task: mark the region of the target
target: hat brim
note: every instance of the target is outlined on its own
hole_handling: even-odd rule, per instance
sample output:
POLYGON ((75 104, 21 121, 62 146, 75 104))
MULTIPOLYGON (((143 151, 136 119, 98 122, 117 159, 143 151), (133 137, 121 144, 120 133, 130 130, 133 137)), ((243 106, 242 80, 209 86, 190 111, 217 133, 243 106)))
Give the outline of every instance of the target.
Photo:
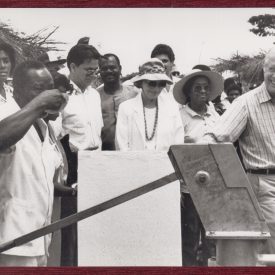
POLYGON ((155 73, 153 74, 148 74, 138 75, 131 79, 132 82, 135 83, 136 83, 143 80, 156 81, 165 81, 169 84, 173 84, 173 82, 166 74, 162 73, 155 73))
POLYGON ((211 101, 213 100, 222 93, 223 87, 223 79, 221 75, 215 72, 211 71, 199 71, 187 75, 185 76, 180 80, 176 83, 173 89, 173 93, 175 100, 179 103, 183 105, 185 105, 187 100, 186 96, 183 92, 183 89, 187 81, 192 78, 196 76, 203 76, 208 78, 210 82, 210 91, 209 100, 211 101))
POLYGON ((60 60, 50 61, 45 62, 46 65, 51 64, 56 64, 60 65, 65 64, 67 60, 65 59, 58 59, 60 60))

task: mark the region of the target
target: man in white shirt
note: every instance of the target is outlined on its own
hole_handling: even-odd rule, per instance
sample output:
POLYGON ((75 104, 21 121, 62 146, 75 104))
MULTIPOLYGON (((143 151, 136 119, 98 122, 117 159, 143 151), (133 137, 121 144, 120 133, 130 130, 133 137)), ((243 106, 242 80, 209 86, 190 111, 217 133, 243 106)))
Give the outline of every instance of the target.
POLYGON ((62 113, 62 130, 61 135, 64 136, 69 133, 69 143, 72 151, 85 150, 93 150, 101 147, 101 129, 103 126, 100 97, 98 92, 90 86, 95 77, 95 75, 98 69, 98 63, 100 55, 94 47, 90 45, 75 45, 69 52, 67 59, 67 64, 70 71, 69 78, 74 88, 74 92, 70 95, 68 104, 62 113))
MULTIPOLYGON (((4 243, 43 227, 51 222, 53 198, 53 180, 60 163, 56 155, 54 142, 50 139, 47 125, 42 118, 49 113, 58 113, 67 101, 67 95, 53 88, 53 80, 49 72, 42 63, 35 61, 22 62, 14 71, 14 98, 2 105, 0 111, 0 210, 0 243, 4 243)), ((49 236, 44 236, 20 246, 7 250, 0 254, 0 266, 45 266, 47 262, 48 249, 50 241, 49 236)))
POLYGON ((199 141, 203 143, 213 143, 232 142, 239 141, 240 150, 243 157, 243 161, 247 174, 265 218, 267 224, 270 230, 271 238, 267 240, 263 253, 275 254, 275 155, 274 151, 275 143, 275 48, 272 48, 266 55, 263 65, 264 73, 264 82, 258 87, 238 97, 221 117, 214 127, 199 141))
MULTIPOLYGON (((101 130, 103 126, 103 122, 101 108, 101 102, 99 93, 90 86, 95 77, 98 70, 100 55, 96 49, 90 45, 78 44, 69 51, 67 58, 67 65, 70 71, 69 76, 70 81, 74 88, 72 93, 69 97, 68 104, 61 114, 61 123, 62 125, 60 133, 61 137, 65 137, 61 141, 67 156, 69 169, 67 182, 68 186, 77 183, 77 152, 80 150, 92 150, 101 149, 102 142, 101 139, 101 130)), ((77 266, 77 229, 76 224, 62 229, 62 245, 61 266, 77 266)), ((62 200, 62 205, 61 216, 64 217, 72 214, 77 211, 77 202, 76 198, 64 198, 62 200)))

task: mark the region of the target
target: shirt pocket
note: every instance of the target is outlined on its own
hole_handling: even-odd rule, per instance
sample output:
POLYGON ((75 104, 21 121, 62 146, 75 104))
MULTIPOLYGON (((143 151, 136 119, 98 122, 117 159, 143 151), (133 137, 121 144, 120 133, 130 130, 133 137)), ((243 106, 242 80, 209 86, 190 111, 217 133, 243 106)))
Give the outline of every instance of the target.
POLYGON ((3 197, 3 202, 1 203, 0 210, 0 221, 1 225, 0 230, 0 238, 2 242, 5 242, 21 236, 39 228, 43 226, 43 219, 36 209, 36 208, 33 204, 29 203, 29 201, 17 198, 13 198, 5 201, 3 197))

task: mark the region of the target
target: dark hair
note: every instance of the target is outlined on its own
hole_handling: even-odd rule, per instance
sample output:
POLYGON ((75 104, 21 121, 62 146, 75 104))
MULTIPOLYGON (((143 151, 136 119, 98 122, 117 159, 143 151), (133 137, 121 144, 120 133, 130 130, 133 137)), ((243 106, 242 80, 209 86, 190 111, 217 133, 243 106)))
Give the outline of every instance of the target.
POLYGON ((153 58, 159 55, 165 54, 166 55, 167 55, 171 62, 174 62, 175 60, 175 56, 173 51, 171 47, 165 44, 159 44, 155 46, 151 53, 151 58, 153 58))
POLYGON ((72 62, 78 66, 83 63, 88 59, 95 59, 99 60, 101 56, 95 47, 91 46, 93 45, 78 44, 71 48, 68 54, 67 59, 67 65, 70 71, 70 66, 72 62))
POLYGON ((10 44, 4 43, 0 43, 0 51, 4 51, 8 56, 11 64, 11 72, 12 74, 16 63, 16 53, 14 49, 10 44))
POLYGON ((16 67, 14 71, 13 77, 13 81, 14 93, 13 91, 14 96, 19 96, 22 92, 22 91, 28 82, 29 81, 29 77, 28 72, 33 69, 36 70, 42 69, 46 69, 45 65, 42 63, 38 61, 30 60, 31 61, 27 61, 23 62, 17 66, 16 67))
POLYGON ((119 67, 120 65, 121 67, 120 60, 117 55, 116 55, 112 53, 107 53, 109 54, 103 54, 105 55, 101 56, 99 64, 99 66, 102 60, 106 60, 111 57, 113 57, 116 61, 119 67))
POLYGON ((224 80, 224 89, 225 93, 228 88, 230 86, 234 84, 236 84, 234 77, 230 77, 224 80))
POLYGON ((199 65, 195 65, 192 69, 198 69, 202 71, 211 71, 210 67, 206 65, 202 64, 197 64, 199 65))
POLYGON ((238 85, 235 83, 231 83, 233 84, 229 85, 225 91, 225 92, 227 95, 230 91, 235 90, 239 91, 241 95, 242 93, 242 88, 238 85))
POLYGON ((210 85, 210 80, 207 76, 203 75, 197 75, 190 78, 190 79, 186 81, 185 85, 183 87, 182 91, 186 97, 186 102, 189 102, 190 100, 189 94, 191 90, 192 86, 193 85, 195 80, 201 77, 203 77, 207 79, 210 85))
POLYGON ((83 37, 79 39, 77 43, 78 45, 81 44, 89 45, 89 43, 90 37, 83 37))

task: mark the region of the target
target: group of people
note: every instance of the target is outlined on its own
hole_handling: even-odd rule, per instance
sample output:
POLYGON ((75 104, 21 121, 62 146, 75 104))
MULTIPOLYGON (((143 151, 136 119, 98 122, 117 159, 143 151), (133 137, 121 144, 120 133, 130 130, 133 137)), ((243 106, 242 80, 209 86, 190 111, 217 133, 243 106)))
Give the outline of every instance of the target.
MULTIPOLYGON (((197 143, 238 142, 238 149, 256 195, 271 232, 272 239, 266 243, 265 253, 275 253, 275 154, 273 150, 275 143, 275 48, 266 55, 264 62, 264 81, 261 86, 242 95, 242 89, 233 79, 223 80, 222 76, 205 65, 194 66, 192 70, 181 78, 176 78, 172 72, 175 61, 173 50, 168 45, 158 44, 152 51, 150 57, 139 66, 139 73, 126 84, 121 81, 121 65, 118 56, 112 53, 100 55, 96 48, 81 40, 69 51, 66 59, 51 59, 49 53, 36 60, 25 61, 15 66, 15 52, 11 45, 0 43, 0 194, 1 198, 0 215, 0 243, 4 243, 49 224, 51 220, 54 193, 62 196, 61 217, 75 213, 77 209, 77 155, 79 150, 136 150, 167 151, 172 144, 197 143), (103 83, 95 90, 91 85, 99 71, 103 83), (69 71, 67 75, 60 74, 60 66, 66 62, 69 71), (13 78, 12 87, 6 84, 9 77, 13 78), (223 90, 226 95, 220 100, 223 90)), ((207 265, 207 259, 215 253, 214 244, 206 239, 204 229, 186 185, 182 181, 181 188, 182 257, 184 266, 207 265)), ((11 249, 0 254, 0 266, 46 266, 51 236, 45 236, 28 243, 11 249)), ((62 230, 61 265, 77 265, 77 225, 72 225, 62 230)))

